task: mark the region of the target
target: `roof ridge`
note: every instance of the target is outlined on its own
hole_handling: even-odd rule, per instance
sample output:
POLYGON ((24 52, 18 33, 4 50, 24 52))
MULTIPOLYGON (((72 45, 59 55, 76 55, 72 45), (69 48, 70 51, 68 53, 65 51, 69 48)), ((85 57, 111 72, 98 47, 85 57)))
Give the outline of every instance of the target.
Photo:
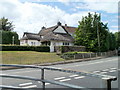
POLYGON ((24 34, 31 34, 38 35, 40 34, 28 32, 24 32, 24 34))

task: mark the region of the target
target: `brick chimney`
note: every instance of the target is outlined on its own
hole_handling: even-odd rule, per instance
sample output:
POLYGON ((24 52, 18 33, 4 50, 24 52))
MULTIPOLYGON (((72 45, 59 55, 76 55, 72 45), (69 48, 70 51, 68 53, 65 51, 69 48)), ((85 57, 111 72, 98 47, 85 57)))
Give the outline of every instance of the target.
POLYGON ((67 27, 67 24, 65 24, 65 27, 67 27))
POLYGON ((57 25, 60 26, 61 26, 61 22, 58 22, 57 25))

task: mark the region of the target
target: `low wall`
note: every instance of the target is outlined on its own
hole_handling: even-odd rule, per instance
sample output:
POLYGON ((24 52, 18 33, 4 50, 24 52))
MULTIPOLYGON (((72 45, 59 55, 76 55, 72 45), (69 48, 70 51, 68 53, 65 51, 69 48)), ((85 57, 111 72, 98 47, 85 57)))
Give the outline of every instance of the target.
POLYGON ((67 52, 76 52, 74 51, 79 52, 84 52, 86 50, 85 46, 55 46, 55 51, 58 55, 59 54, 67 52))
POLYGON ((117 51, 115 50, 113 51, 106 52, 94 53, 84 53, 70 54, 65 54, 61 55, 61 57, 67 60, 78 59, 90 58, 99 57, 108 57, 117 55, 117 51))

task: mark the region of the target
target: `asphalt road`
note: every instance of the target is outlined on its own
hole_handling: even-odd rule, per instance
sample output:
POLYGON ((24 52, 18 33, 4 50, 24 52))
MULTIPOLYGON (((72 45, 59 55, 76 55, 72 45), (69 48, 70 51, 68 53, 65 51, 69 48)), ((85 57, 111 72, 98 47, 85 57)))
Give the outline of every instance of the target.
MULTIPOLYGON (((119 60, 117 56, 113 57, 111 57, 107 58, 94 60, 90 61, 81 62, 65 64, 56 65, 48 66, 50 67, 54 67, 66 69, 70 69, 80 71, 82 71, 94 73, 105 75, 109 75, 116 76, 119 78, 118 72, 119 72, 118 66, 118 62, 119 60)), ((98 78, 85 76, 83 75, 79 75, 66 73, 62 72, 54 71, 50 71, 46 70, 45 73, 45 79, 58 81, 61 82, 77 85, 89 88, 101 88, 102 82, 102 80, 98 78)), ((2 78, 2 85, 19 86, 17 87, 28 88, 39 88, 43 87, 41 85, 42 83, 38 81, 35 82, 30 80, 13 79, 7 78, 2 78)), ((41 70, 37 69, 33 69, 23 68, 25 69, 20 69, 8 70, 2 71, 2 74, 13 75, 32 76, 31 77, 41 78, 41 70)), ((49 84, 51 83, 46 83, 46 88, 65 88, 65 87, 57 85, 49 84)), ((118 82, 119 79, 117 81, 113 81, 112 84, 112 88, 118 88, 118 85, 120 85, 118 82)))

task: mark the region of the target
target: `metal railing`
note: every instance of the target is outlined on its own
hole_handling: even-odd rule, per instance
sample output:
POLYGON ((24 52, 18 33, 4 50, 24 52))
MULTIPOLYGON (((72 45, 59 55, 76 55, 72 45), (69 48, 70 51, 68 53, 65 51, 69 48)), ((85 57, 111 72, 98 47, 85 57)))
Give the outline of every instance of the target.
MULTIPOLYGON (((102 79, 102 88, 105 90, 111 90, 111 82, 117 80, 117 77, 115 76, 104 75, 91 73, 87 72, 76 71, 68 69, 63 69, 51 67, 36 66, 32 65, 5 65, 1 64, 0 66, 3 67, 10 67, 25 68, 32 68, 41 69, 41 79, 40 79, 33 77, 23 76, 15 75, 11 75, 1 74, 0 77, 11 78, 25 79, 30 80, 36 81, 40 81, 42 82, 42 86, 43 90, 45 90, 45 83, 49 83, 58 85, 67 87, 77 89, 78 89, 82 90, 80 89, 91 90, 85 87, 75 85, 71 84, 69 84, 61 82, 51 80, 47 80, 44 78, 45 70, 57 71, 69 73, 73 73, 75 74, 87 76, 91 77, 100 78, 102 79)), ((10 86, 0 85, 0 88, 3 88, 8 89, 6 88, 13 89, 25 89, 20 87, 10 86)))

